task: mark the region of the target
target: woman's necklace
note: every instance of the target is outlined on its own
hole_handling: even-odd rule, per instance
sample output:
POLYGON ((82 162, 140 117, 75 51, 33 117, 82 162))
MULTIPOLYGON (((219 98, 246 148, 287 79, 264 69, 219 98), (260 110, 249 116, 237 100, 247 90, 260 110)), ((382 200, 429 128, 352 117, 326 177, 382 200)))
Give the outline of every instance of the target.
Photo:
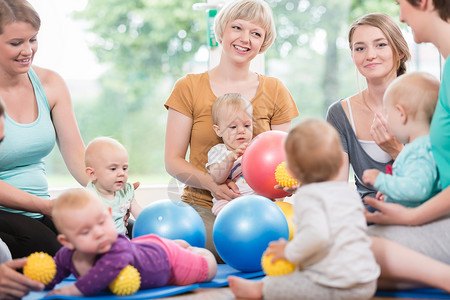
POLYGON ((365 100, 365 98, 363 92, 359 93, 361 94, 361 100, 364 105, 368 108, 371 113, 375 116, 376 112, 376 111, 373 110, 365 100))

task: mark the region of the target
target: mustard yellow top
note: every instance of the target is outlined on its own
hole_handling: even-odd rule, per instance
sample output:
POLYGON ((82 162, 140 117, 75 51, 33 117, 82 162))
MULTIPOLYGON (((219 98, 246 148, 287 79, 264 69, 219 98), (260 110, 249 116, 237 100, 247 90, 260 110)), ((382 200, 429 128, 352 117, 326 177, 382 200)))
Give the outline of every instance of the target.
MULTIPOLYGON (((212 105, 217 97, 211 89, 210 85, 208 72, 198 74, 189 74, 177 81, 171 94, 165 104, 166 109, 171 108, 187 116, 193 120, 190 142, 189 162, 202 171, 206 172, 205 165, 207 162, 207 154, 211 147, 221 142, 221 139, 217 137, 213 129, 211 110, 212 105)), ((296 105, 291 95, 288 90, 281 81, 275 78, 262 75, 259 75, 259 86, 254 98, 249 100, 253 106, 253 137, 271 129, 270 125, 279 125, 290 121, 299 115, 296 105)), ((186 186, 182 198, 184 202, 196 204, 207 207, 212 207, 212 197, 209 191, 186 186)))

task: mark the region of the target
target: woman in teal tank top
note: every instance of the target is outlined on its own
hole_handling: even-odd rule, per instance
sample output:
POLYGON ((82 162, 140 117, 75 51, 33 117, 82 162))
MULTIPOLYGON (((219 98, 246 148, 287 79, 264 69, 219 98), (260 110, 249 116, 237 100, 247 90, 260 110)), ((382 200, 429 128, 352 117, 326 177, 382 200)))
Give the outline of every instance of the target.
POLYGON ((84 186, 88 182, 84 170, 84 145, 77 126, 68 89, 61 77, 52 71, 34 66, 32 67, 34 56, 38 48, 37 35, 40 25, 39 15, 26 0, 1 0, 0 9, 0 96, 6 104, 5 119, 5 137, 1 145, 0 158, 0 239, 4 241, 10 250, 13 258, 22 257, 36 251, 45 251, 52 255, 61 247, 56 240, 56 232, 50 219, 52 204, 48 191, 45 166, 43 159, 50 153, 56 142, 59 147, 64 160, 69 170, 78 182, 84 186))

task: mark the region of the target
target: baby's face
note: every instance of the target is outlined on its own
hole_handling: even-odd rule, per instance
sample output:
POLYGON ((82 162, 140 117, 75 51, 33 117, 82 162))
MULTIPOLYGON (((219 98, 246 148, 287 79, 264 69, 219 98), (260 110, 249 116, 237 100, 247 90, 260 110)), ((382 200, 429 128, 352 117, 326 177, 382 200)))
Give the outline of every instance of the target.
POLYGON ((91 202, 83 208, 73 209, 66 212, 62 212, 60 216, 61 220, 62 232, 66 237, 69 242, 68 247, 89 255, 107 253, 117 238, 117 234, 112 217, 107 208, 98 199, 91 202))
POLYGON ((128 156, 127 152, 121 149, 117 148, 108 148, 107 151, 102 151, 98 158, 94 164, 94 170, 96 179, 95 184, 99 192, 107 194, 116 192, 124 188, 127 182, 128 174, 128 156))
POLYGON ((218 124, 221 137, 228 150, 234 150, 243 144, 251 141, 253 133, 252 119, 252 115, 243 111, 236 114, 229 114, 229 116, 222 119, 218 124))

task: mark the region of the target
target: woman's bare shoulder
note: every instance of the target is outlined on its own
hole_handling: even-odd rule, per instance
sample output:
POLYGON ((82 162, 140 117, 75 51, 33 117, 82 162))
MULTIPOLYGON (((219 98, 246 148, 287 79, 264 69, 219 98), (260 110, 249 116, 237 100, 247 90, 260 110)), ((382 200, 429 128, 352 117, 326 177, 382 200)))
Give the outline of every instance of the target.
POLYGON ((57 103, 65 102, 70 103, 70 94, 67 86, 65 82, 61 76, 57 73, 49 69, 33 66, 33 69, 38 77, 42 87, 46 95, 49 104, 51 108, 57 103))
POLYGON ((33 66, 33 69, 38 77, 42 85, 45 86, 57 83, 61 83, 63 80, 61 76, 56 72, 52 70, 44 68, 37 66, 33 66))

